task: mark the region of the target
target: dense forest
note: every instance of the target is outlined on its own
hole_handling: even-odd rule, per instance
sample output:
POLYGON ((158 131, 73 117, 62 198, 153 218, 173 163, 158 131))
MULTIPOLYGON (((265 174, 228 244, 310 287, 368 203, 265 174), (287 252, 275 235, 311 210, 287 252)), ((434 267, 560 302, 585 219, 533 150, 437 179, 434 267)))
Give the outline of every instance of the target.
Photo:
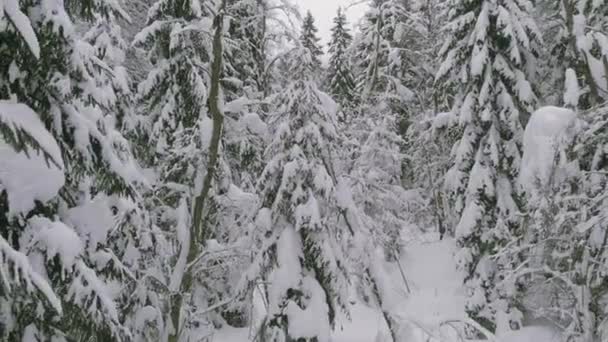
POLYGON ((329 45, 322 46, 315 18, 287 0, 0 0, 0 340, 11 342, 443 342, 472 341, 529 342, 608 342, 608 0, 368 0, 365 16, 350 24, 343 7, 335 14, 329 45))

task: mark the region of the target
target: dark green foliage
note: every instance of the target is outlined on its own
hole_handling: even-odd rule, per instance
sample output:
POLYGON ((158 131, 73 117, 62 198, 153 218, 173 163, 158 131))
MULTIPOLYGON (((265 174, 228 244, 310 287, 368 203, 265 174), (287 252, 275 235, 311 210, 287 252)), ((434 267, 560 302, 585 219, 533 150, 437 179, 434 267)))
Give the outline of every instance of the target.
POLYGON ((318 29, 315 25, 315 20, 310 11, 308 11, 304 19, 300 35, 300 42, 302 46, 308 49, 310 53, 312 59, 311 64, 318 68, 321 64, 319 57, 323 55, 323 50, 319 44, 320 38, 318 38, 318 29))
POLYGON ((349 59, 348 50, 352 42, 352 36, 347 26, 346 16, 339 7, 336 17, 333 19, 334 25, 332 28, 332 35, 328 51, 330 55, 328 74, 326 80, 327 87, 329 94, 333 95, 334 99, 345 105, 352 105, 352 102, 355 98, 355 84, 354 77, 352 73, 352 66, 349 59))

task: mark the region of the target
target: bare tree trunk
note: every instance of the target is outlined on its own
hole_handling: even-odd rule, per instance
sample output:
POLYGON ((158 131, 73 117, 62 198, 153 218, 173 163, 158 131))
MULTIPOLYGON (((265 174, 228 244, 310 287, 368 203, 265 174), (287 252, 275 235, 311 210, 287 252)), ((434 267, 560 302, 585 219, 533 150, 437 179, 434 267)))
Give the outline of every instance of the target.
POLYGON ((179 293, 176 294, 171 309, 171 319, 173 326, 173 331, 169 336, 169 342, 178 342, 182 330, 180 315, 183 304, 183 297, 192 290, 193 277, 191 264, 195 261, 205 243, 208 234, 203 223, 204 204, 209 194, 213 177, 215 173, 219 155, 219 150, 224 116, 219 101, 221 101, 220 94, 220 85, 222 70, 223 47, 222 40, 224 16, 224 12, 226 5, 226 0, 223 0, 219 10, 214 20, 215 29, 213 43, 213 59, 211 67, 211 82, 208 102, 213 121, 213 128, 209 151, 209 155, 207 169, 201 191, 195 199, 194 209, 192 215, 191 237, 190 246, 188 253, 186 266, 180 288, 179 293))

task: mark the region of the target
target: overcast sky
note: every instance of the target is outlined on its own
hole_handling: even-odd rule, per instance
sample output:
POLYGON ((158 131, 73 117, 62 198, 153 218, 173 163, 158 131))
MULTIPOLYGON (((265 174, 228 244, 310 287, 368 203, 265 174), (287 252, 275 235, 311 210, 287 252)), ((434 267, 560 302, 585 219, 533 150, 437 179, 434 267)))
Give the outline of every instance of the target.
MULTIPOLYGON (((336 14, 337 9, 341 6, 344 9, 354 2, 361 2, 357 0, 296 0, 296 2, 304 14, 306 10, 310 10, 314 16, 316 25, 319 29, 319 33, 322 41, 324 51, 327 52, 326 44, 329 42, 331 34, 332 21, 336 14)), ((367 5, 361 4, 359 5, 348 8, 347 13, 348 20, 352 29, 352 24, 358 21, 363 15, 367 5)))

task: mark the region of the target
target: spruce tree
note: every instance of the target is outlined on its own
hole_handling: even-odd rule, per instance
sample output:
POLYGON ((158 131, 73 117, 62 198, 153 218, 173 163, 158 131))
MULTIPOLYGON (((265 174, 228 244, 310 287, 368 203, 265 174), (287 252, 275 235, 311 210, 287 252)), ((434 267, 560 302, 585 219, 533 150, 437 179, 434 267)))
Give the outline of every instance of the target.
POLYGON ((267 26, 267 21, 275 15, 266 8, 270 6, 266 1, 247 1, 239 0, 234 2, 229 8, 231 20, 227 34, 227 39, 224 68, 225 74, 223 85, 227 103, 225 108, 226 112, 224 134, 225 158, 229 165, 232 182, 237 186, 247 191, 254 191, 255 182, 263 167, 263 151, 265 147, 266 126, 263 120, 267 106, 262 102, 270 91, 267 76, 268 56, 266 51, 270 48, 272 31, 267 26))
MULTIPOLYGON (((403 139, 411 122, 411 111, 414 107, 415 94, 411 87, 416 85, 413 72, 414 68, 410 61, 412 57, 408 46, 410 38, 415 32, 412 27, 408 12, 402 1, 396 0, 387 0, 383 1, 374 1, 365 15, 360 28, 360 32, 354 39, 354 65, 357 95, 365 106, 381 106, 386 114, 392 116, 390 125, 403 139)), ((405 140, 402 140, 402 151, 406 147, 405 140)), ((407 169, 406 160, 402 168, 407 169)))
POLYGON ((358 182, 354 196, 362 210, 371 218, 370 223, 379 229, 378 234, 384 236, 379 241, 387 256, 391 259, 399 255, 399 239, 404 221, 400 214, 402 203, 391 203, 391 198, 399 198, 403 195, 401 151, 404 145, 403 134, 406 130, 400 128, 400 124, 409 120, 406 110, 413 94, 407 87, 409 67, 401 46, 405 39, 403 34, 406 30, 406 9, 399 0, 374 1, 365 15, 360 32, 354 41, 355 65, 357 76, 357 92, 361 102, 357 110, 358 116, 350 124, 355 131, 348 131, 361 147, 353 166, 352 174, 358 182), (391 208, 387 213, 379 207, 391 208))
POLYGON ((105 99, 100 100, 108 112, 115 113, 116 125, 119 130, 134 125, 133 96, 131 89, 131 79, 124 65, 126 53, 128 49, 128 45, 123 36, 122 30, 118 23, 119 20, 130 21, 130 17, 121 9, 120 16, 110 13, 106 16, 96 15, 93 19, 93 23, 87 32, 83 35, 82 39, 94 47, 94 55, 110 67, 110 71, 99 66, 93 66, 90 71, 101 89, 102 88, 107 95, 105 99))
POLYGON ((307 11, 306 15, 303 21, 300 36, 300 44, 304 47, 310 51, 312 58, 312 63, 317 66, 314 70, 318 73, 321 63, 319 57, 323 55, 323 50, 319 43, 320 39, 317 35, 318 35, 318 29, 315 25, 315 20, 310 11, 307 11))
POLYGON ((564 327, 562 333, 565 339, 579 342, 599 340, 606 338, 608 310, 603 305, 597 305, 608 290, 608 285, 601 270, 606 264, 606 252, 608 231, 602 223, 606 207, 606 149, 608 107, 592 110, 585 124, 573 110, 548 106, 538 111, 533 116, 545 115, 545 120, 526 130, 526 153, 531 152, 529 156, 524 155, 524 167, 519 177, 526 191, 530 216, 525 241, 517 250, 525 259, 525 266, 510 276, 516 278, 523 274, 526 280, 524 307, 532 314, 545 316, 564 327), (558 117, 560 124, 550 128, 546 120, 554 121, 558 117), (541 159, 538 151, 553 157, 541 159), (550 300, 553 298, 563 299, 559 301, 550 300))
POLYGON ((338 134, 336 127, 336 105, 330 97, 319 90, 314 80, 313 72, 316 67, 314 53, 304 47, 291 52, 289 62, 294 77, 288 86, 277 96, 271 120, 273 138, 268 150, 269 161, 258 182, 258 193, 263 207, 258 213, 257 223, 259 238, 263 242, 257 259, 248 275, 250 280, 260 277, 267 283, 268 310, 263 328, 265 337, 273 341, 305 340, 310 341, 329 341, 331 329, 341 309, 345 306, 347 279, 347 261, 344 254, 345 241, 350 234, 344 222, 335 213, 340 212, 340 192, 336 179, 332 157, 335 153, 338 134))
POLYGON ((608 206, 608 179, 606 171, 608 170, 608 105, 592 110, 589 116, 590 125, 586 127, 578 141, 578 145, 574 150, 580 152, 579 161, 582 170, 584 189, 579 189, 579 193, 584 192, 582 203, 583 209, 578 213, 577 228, 575 232, 577 236, 577 240, 567 240, 572 247, 571 254, 575 258, 569 259, 572 271, 569 276, 577 286, 572 292, 577 300, 573 316, 577 319, 568 332, 580 340, 604 340, 608 338, 608 307, 599 304, 608 292, 608 281, 603 270, 608 264, 608 229, 604 223, 608 206))
POLYGON ((131 338, 129 330, 124 326, 114 298, 108 292, 108 283, 113 279, 120 279, 124 270, 118 263, 109 232, 113 225, 97 224, 112 222, 121 214, 112 210, 113 202, 125 199, 124 195, 135 196, 134 183, 142 179, 130 153, 130 146, 117 130, 116 124, 120 117, 115 112, 119 90, 109 85, 116 80, 120 62, 110 63, 99 54, 98 43, 81 40, 73 23, 80 18, 88 23, 94 19, 113 30, 113 18, 125 16, 117 2, 95 1, 72 2, 66 9, 61 2, 52 4, 12 1, 3 3, 0 21, 0 98, 7 100, 1 102, 1 129, 3 170, 0 182, 2 267, 6 266, 5 260, 22 275, 13 275, 1 286, 11 292, 2 291, 2 338, 9 340, 48 340, 69 336, 76 339, 88 339, 92 337, 122 341, 131 338), (17 190, 10 175, 32 183, 17 190), (92 203, 97 203, 96 210, 90 211, 92 203), (24 286, 13 287, 12 280, 24 286), (30 295, 36 287, 39 294, 30 295), (83 221, 83 217, 90 219, 94 223, 83 221))
POLYGON ((186 325, 194 324, 202 327, 206 325, 207 316, 196 316, 196 308, 205 306, 212 301, 209 291, 196 298, 202 302, 194 302, 190 296, 198 287, 195 266, 187 267, 199 253, 201 247, 210 236, 200 232, 201 211, 192 208, 200 209, 198 196, 204 186, 209 192, 209 183, 203 181, 209 164, 217 165, 210 160, 212 152, 211 142, 215 123, 209 116, 211 79, 210 75, 214 58, 212 42, 209 38, 214 36, 214 18, 198 0, 186 1, 158 0, 148 13, 148 25, 134 38, 134 44, 147 50, 153 66, 146 80, 139 84, 137 98, 140 109, 145 114, 139 128, 148 148, 145 164, 154 168, 157 180, 149 204, 156 221, 163 230, 171 233, 170 242, 175 253, 171 258, 171 265, 165 269, 168 307, 167 323, 161 333, 173 342, 201 332, 194 329, 185 329, 186 325))
POLYGON ((528 80, 531 76, 528 66, 532 65, 540 37, 529 12, 533 5, 527 1, 504 2, 483 1, 472 4, 467 1, 457 1, 450 10, 449 38, 440 51, 444 59, 436 77, 438 82, 446 86, 460 82, 460 89, 453 110, 463 128, 463 133, 454 147, 453 163, 445 177, 453 210, 460 219, 455 231, 461 248, 458 258, 460 265, 466 273, 466 285, 471 291, 466 305, 469 316, 491 331, 496 329, 496 315, 507 313, 517 316, 517 312, 507 294, 497 287, 504 273, 496 270, 515 268, 516 260, 504 260, 490 257, 510 241, 517 239, 522 233, 519 216, 523 210, 515 182, 519 170, 521 153, 522 126, 529 114, 533 111, 536 99, 532 86, 528 80))
POLYGON ((573 110, 555 107, 544 107, 533 114, 524 134, 524 153, 519 180, 526 194, 528 213, 525 234, 516 248, 502 250, 501 254, 517 255, 522 261, 519 268, 504 271, 508 283, 512 284, 521 279, 525 279, 525 285, 517 289, 522 298, 521 305, 529 315, 546 317, 564 328, 561 333, 564 339, 574 341, 592 341, 605 339, 607 310, 603 305, 597 305, 608 290, 601 268, 606 264, 607 231, 603 221, 606 203, 605 198, 606 175, 603 171, 606 167, 606 156, 605 149, 608 107, 593 110, 588 117, 577 115, 573 110))
POLYGON ((407 88, 410 78, 410 69, 408 65, 404 47, 405 39, 404 33, 407 29, 407 10, 399 0, 385 0, 383 1, 374 1, 365 15, 361 25, 360 32, 355 39, 354 54, 357 90, 358 94, 364 98, 368 98, 380 93, 389 93, 394 101, 406 101, 412 96, 411 91, 407 88))
POLYGON ((347 26, 346 16, 340 7, 335 18, 333 19, 334 25, 331 30, 332 34, 328 51, 330 55, 327 79, 327 84, 328 92, 339 102, 343 105, 350 105, 354 98, 355 85, 348 54, 348 50, 352 42, 352 36, 347 26))
MULTIPOLYGON (((269 44, 268 37, 271 33, 266 21, 274 15, 267 9, 270 5, 267 0, 254 1, 232 0, 229 6, 230 12, 233 17, 229 24, 228 35, 233 43, 227 46, 227 62, 226 75, 239 81, 233 85, 227 82, 226 91, 236 90, 238 97, 244 94, 249 98, 263 96, 268 90, 264 80, 265 69, 268 61, 267 50, 269 44)), ((228 93, 227 100, 233 100, 228 93)))
POLYGON ((147 162, 154 166, 158 176, 154 194, 148 199, 162 228, 173 233, 171 243, 177 252, 168 271, 168 288, 170 292, 170 324, 166 327, 170 342, 214 330, 212 322, 227 321, 238 326, 244 318, 244 297, 233 298, 234 281, 245 262, 233 263, 229 273, 218 267, 208 267, 234 260, 244 239, 234 227, 246 227, 254 211, 246 209, 256 203, 255 196, 242 191, 239 186, 252 188, 251 179, 256 176, 246 163, 255 164, 261 157, 265 125, 257 115, 249 112, 250 103, 257 101, 255 71, 249 68, 251 53, 260 33, 255 31, 264 19, 248 1, 218 1, 214 7, 201 7, 198 1, 183 3, 161 0, 150 11, 149 25, 136 36, 136 41, 149 51, 155 66, 147 80, 140 84, 138 97, 142 110, 150 114, 143 123, 150 148, 150 158, 147 162), (214 249, 233 251, 230 253, 208 254, 214 249), (243 22, 226 19, 244 16, 243 22), (245 82, 237 82, 236 77, 243 78, 245 82), (242 205, 235 209, 235 202, 242 205))
POLYGON ((544 7, 539 15, 547 24, 542 27, 546 43, 545 53, 542 65, 546 73, 545 79, 550 80, 543 87, 544 95, 550 103, 557 105, 570 105, 585 110, 603 103, 608 100, 608 36, 605 31, 608 24, 608 4, 604 1, 568 0, 564 1, 543 1, 539 3, 544 7), (555 96, 555 88, 560 89, 564 93, 571 89, 574 82, 578 83, 577 96, 577 104, 563 102, 561 96, 555 96), (576 77, 568 77, 567 72, 568 68, 572 70, 576 77))

